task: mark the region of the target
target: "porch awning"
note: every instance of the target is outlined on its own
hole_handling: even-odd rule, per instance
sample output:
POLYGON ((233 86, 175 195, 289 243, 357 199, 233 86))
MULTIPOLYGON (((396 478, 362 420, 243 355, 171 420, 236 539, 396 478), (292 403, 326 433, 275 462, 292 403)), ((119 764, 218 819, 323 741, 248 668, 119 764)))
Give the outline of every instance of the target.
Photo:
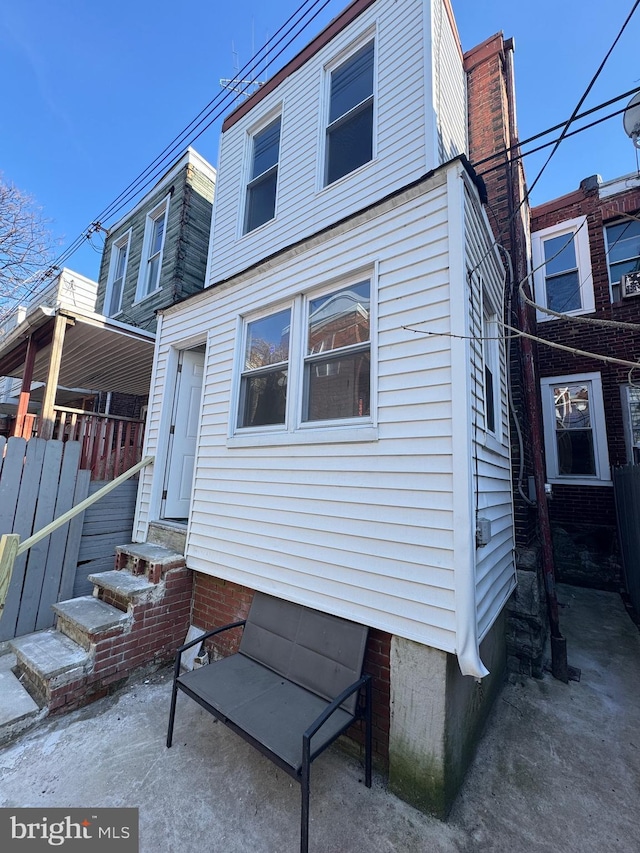
POLYGON ((55 317, 58 313, 68 320, 63 346, 58 385, 95 392, 117 392, 144 396, 149 392, 155 337, 153 333, 96 314, 82 313, 75 310, 40 307, 34 311, 0 343, 0 376, 22 378, 29 336, 33 336, 38 348, 32 382, 46 382, 55 317))

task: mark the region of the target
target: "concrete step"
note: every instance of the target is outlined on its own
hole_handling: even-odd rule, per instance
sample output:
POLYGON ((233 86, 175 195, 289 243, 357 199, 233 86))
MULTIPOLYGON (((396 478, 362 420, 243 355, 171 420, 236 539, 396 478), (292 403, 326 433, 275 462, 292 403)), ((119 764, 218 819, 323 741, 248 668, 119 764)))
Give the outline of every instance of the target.
POLYGON ((130 615, 92 596, 83 596, 54 604, 53 609, 57 617, 56 625, 58 630, 88 651, 97 642, 107 635, 112 636, 122 633, 126 626, 130 624, 130 615))
POLYGON ((183 567, 185 563, 184 554, 154 543, 131 543, 130 545, 116 546, 115 570, 128 570, 134 575, 145 575, 151 583, 159 583, 164 574, 171 569, 183 567))
POLYGON ((181 554, 185 554, 187 525, 184 523, 165 521, 156 521, 149 523, 147 538, 147 543, 160 545, 181 554))
POLYGON ((8 653, 0 656, 0 745, 5 744, 36 723, 46 715, 46 709, 41 709, 22 685, 12 670, 16 665, 16 658, 14 654, 8 653))
POLYGON ((128 571, 122 570, 113 570, 89 575, 87 580, 94 584, 94 597, 100 600, 106 597, 113 606, 122 611, 127 612, 130 605, 135 603, 138 599, 151 594, 157 589, 157 585, 151 582, 144 576, 135 575, 128 571))
POLYGON ((91 663, 91 657, 87 651, 71 639, 54 629, 34 633, 12 640, 9 644, 17 659, 17 668, 22 682, 27 688, 34 699, 40 704, 45 705, 52 690, 56 690, 63 686, 83 679, 91 663))

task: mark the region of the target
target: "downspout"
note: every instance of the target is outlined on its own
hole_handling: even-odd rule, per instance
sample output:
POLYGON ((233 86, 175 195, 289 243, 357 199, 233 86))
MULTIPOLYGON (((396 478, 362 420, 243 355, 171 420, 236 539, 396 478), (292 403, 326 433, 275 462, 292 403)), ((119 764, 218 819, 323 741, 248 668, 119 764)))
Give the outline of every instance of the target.
MULTIPOLYGON (((566 684, 569 680, 566 641, 560 629, 551 528, 545 486, 546 476, 543 452, 542 420, 539 401, 532 339, 520 337, 522 357, 525 408, 528 420, 532 446, 533 468, 541 545, 541 560, 546 594, 550 633, 553 676, 566 684)), ((517 307, 518 328, 527 334, 536 332, 531 327, 529 310, 519 291, 519 282, 525 282, 524 288, 529 288, 526 247, 523 234, 516 221, 521 215, 521 208, 528 204, 521 199, 519 191, 520 184, 518 172, 520 160, 508 160, 507 175, 510 233, 511 244, 513 248, 515 280, 512 284, 517 307)), ((518 141, 515 108, 515 94, 513 61, 514 41, 510 39, 505 42, 505 70, 510 138, 507 142, 517 158, 519 154, 519 148, 514 148, 518 141)))

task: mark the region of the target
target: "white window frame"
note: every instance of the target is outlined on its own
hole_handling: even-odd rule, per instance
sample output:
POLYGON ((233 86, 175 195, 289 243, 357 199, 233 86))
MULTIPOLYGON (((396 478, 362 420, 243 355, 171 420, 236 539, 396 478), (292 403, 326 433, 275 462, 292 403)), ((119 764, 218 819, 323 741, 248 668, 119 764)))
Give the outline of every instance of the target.
POLYGON ((132 228, 129 228, 126 233, 112 243, 107 283, 103 307, 103 312, 106 316, 115 317, 121 312, 130 252, 132 228), (119 253, 124 247, 125 251, 125 259, 117 311, 109 312, 113 294, 117 264, 119 253))
POLYGON ((280 166, 282 147, 282 140, 283 118, 282 103, 277 108, 272 110, 247 132, 246 138, 243 181, 244 195, 240 208, 240 218, 238 232, 239 237, 251 235, 263 228, 277 218, 278 200, 278 194, 280 182, 280 166), (266 171, 276 170, 276 189, 273 216, 264 222, 250 230, 247 229, 248 202, 250 186, 261 179, 266 173, 252 178, 255 139, 265 130, 277 120, 280 120, 280 134, 278 150, 278 159, 275 165, 266 171))
MULTIPOLYGON (((378 41, 375 27, 371 27, 347 48, 331 59, 324 67, 323 94, 323 108, 321 112, 321 127, 320 156, 318 160, 318 189, 321 190, 336 186, 341 182, 371 165, 377 159, 377 137, 378 89, 377 85, 378 73, 378 41), (354 169, 337 178, 333 182, 328 182, 328 142, 330 122, 329 120, 331 103, 331 80, 332 74, 351 59, 355 54, 370 43, 373 43, 373 82, 371 99, 373 104, 372 129, 372 137, 371 141, 372 149, 371 158, 354 169)), ((342 121, 344 115, 335 120, 342 121)))
POLYGON ((162 274, 162 266, 167 227, 168 216, 171 193, 168 193, 163 200, 156 205, 146 216, 144 236, 136 294, 136 304, 151 296, 161 289, 160 281, 162 274), (153 257, 158 256, 158 272, 157 281, 154 288, 148 289, 149 265, 152 259, 150 255, 151 243, 155 222, 164 216, 164 222, 162 238, 160 249, 153 257))
POLYGON ((547 474, 549 483, 569 485, 611 485, 611 480, 601 376, 598 372, 547 377, 540 379, 547 474), (581 475, 561 475, 559 471, 556 435, 556 416, 552 390, 553 386, 590 383, 590 395, 589 400, 596 474, 591 476, 581 475))
MULTIPOLYGON (((608 233, 608 228, 617 225, 634 222, 633 220, 622 217, 604 223, 603 228, 603 234, 606 251, 607 272, 609 284, 610 299, 612 303, 622 301, 621 284, 620 278, 615 282, 612 281, 611 270, 610 249, 608 233), (614 287, 617 289, 614 294, 614 287)), ((632 260, 637 256, 632 256, 626 260, 632 260)), ((615 263, 620 263, 620 260, 615 263)))
POLYGON ((314 289, 300 293, 289 299, 238 317, 236 340, 236 348, 227 445, 233 447, 306 443, 334 443, 377 440, 377 309, 377 269, 370 266, 365 269, 314 289), (310 301, 367 280, 370 287, 369 343, 370 361, 370 414, 351 418, 338 418, 326 420, 304 420, 305 385, 304 372, 306 352, 308 306, 310 301), (241 386, 246 348, 247 330, 250 323, 289 308, 291 312, 286 410, 284 424, 249 427, 240 427, 241 386))
MULTIPOLYGON (((573 234, 581 301, 580 308, 560 313, 572 316, 593 312, 595 308, 593 282, 587 220, 585 216, 580 216, 535 232, 531 236, 535 300, 537 304, 545 308, 549 307, 547 303, 544 242, 549 239, 566 235, 568 239, 573 234)), ((537 311, 538 323, 557 319, 554 315, 541 311, 537 311)))
POLYGON ((633 423, 635 419, 632 413, 632 408, 635 409, 640 405, 640 399, 633 399, 631 397, 640 398, 640 390, 639 386, 623 385, 620 387, 623 421, 627 463, 640 464, 640 434, 634 435, 633 423))
POLYGON ((502 382, 499 333, 500 329, 498 314, 483 287, 482 296, 482 369, 485 433, 500 443, 502 438, 502 382), (492 430, 489 425, 489 402, 487 397, 486 374, 487 368, 491 372, 493 383, 492 406, 494 425, 492 430))

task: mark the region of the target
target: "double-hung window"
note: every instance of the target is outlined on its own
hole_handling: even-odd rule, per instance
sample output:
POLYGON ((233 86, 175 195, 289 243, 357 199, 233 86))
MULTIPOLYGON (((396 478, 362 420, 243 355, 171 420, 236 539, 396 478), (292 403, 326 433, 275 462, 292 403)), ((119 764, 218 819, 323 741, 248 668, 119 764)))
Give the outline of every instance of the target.
POLYGON ((281 125, 281 118, 279 117, 253 136, 250 172, 246 195, 244 233, 248 233, 274 218, 275 212, 281 125))
POLYGON ((627 456, 627 462, 636 464, 640 464, 640 387, 632 385, 621 386, 622 408, 627 456))
POLYGON ((139 301, 160 288, 160 277, 169 204, 169 196, 168 196, 148 214, 146 222, 141 264, 136 297, 139 301))
POLYGON ((373 153, 374 77, 374 42, 370 41, 358 50, 330 73, 329 112, 326 134, 325 184, 330 184, 372 159, 373 153))
POLYGON ((286 416, 291 309, 288 308, 247 323, 245 329, 243 363, 240 386, 240 400, 238 418, 239 428, 284 424, 286 416))
MULTIPOLYGON (((594 299, 588 236, 586 217, 563 222, 532 234, 532 250, 534 265, 535 301, 544 308, 564 314, 579 314, 594 310, 594 299)), ((538 321, 553 319, 553 315, 539 311, 538 321)))
POLYGON ((104 308, 106 315, 112 317, 119 313, 122 307, 122 303, 127 266, 131 231, 129 230, 126 234, 118 239, 112 246, 104 308))
POLYGON ((640 222, 636 218, 617 222, 606 226, 605 230, 607 247, 607 258, 612 301, 618 301, 621 297, 621 276, 640 271, 640 222))
POLYGON ((610 477, 601 378, 599 373, 544 378, 541 381, 542 402, 548 475, 551 481, 583 484, 591 482, 610 481, 610 477))
POLYGON ((349 286, 337 291, 308 300, 306 323, 306 350, 304 358, 304 395, 302 421, 312 421, 368 417, 370 412, 370 282, 366 280, 349 286))
POLYGON ((243 322, 239 372, 239 394, 236 423, 238 429, 266 427, 291 433, 315 426, 352 423, 361 425, 371 419, 371 330, 370 325, 371 281, 354 279, 353 284, 307 296, 299 293, 288 306, 243 322))

